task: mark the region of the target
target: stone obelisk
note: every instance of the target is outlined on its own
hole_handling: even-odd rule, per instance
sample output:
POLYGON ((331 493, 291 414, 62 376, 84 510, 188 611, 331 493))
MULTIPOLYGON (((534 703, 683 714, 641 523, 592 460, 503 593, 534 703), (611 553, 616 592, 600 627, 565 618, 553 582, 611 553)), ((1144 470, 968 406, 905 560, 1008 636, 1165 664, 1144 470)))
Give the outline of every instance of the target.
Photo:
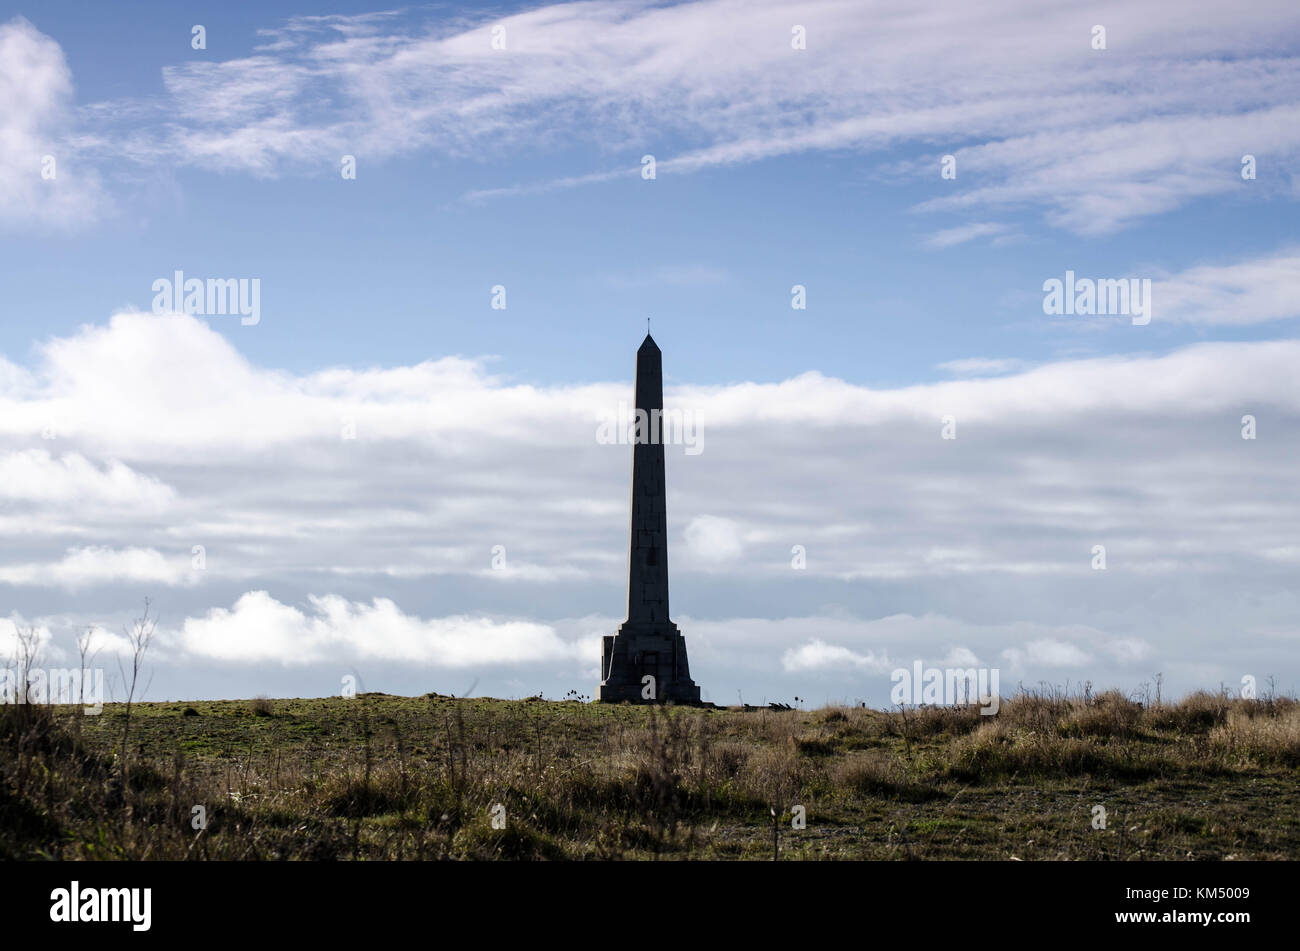
POLYGON ((602 679, 596 699, 606 701, 700 703, 700 689, 690 678, 685 639, 669 617, 669 604, 664 454, 662 416, 663 404, 661 351, 648 333, 637 353, 635 386, 636 426, 633 454, 627 619, 615 635, 605 635, 602 640, 602 679))

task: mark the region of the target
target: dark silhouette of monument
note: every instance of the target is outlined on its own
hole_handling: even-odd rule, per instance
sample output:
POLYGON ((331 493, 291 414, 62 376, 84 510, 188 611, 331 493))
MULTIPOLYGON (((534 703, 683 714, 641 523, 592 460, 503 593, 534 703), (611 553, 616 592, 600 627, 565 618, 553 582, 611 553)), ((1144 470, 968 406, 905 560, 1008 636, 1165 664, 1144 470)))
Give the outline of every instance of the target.
POLYGON ((627 619, 616 633, 602 638, 602 679, 596 699, 606 701, 700 703, 700 688, 690 678, 685 640, 669 616, 668 574, 664 451, 662 425, 663 396, 661 351, 648 333, 636 355, 635 402, 638 425, 633 454, 627 619))

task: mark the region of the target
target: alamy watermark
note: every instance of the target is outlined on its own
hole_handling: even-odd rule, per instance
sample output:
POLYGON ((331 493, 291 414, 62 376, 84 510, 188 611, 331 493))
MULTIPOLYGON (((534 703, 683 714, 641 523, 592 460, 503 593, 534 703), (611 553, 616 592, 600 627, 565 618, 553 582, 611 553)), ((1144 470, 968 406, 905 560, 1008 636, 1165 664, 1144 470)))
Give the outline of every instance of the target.
POLYGON ((87 715, 97 715, 102 712, 104 701, 104 670, 100 668, 33 668, 26 671, 25 684, 23 674, 12 668, 0 669, 0 704, 80 704, 87 715))
POLYGON ((1064 280, 1052 278, 1044 282, 1042 288, 1045 293, 1042 307, 1044 314, 1054 316, 1131 316, 1133 325, 1139 326, 1149 324, 1152 315, 1151 278, 1103 279, 1077 278, 1074 271, 1066 270, 1064 280))
POLYGON ((684 445, 685 455, 697 455, 703 452, 703 426, 697 415, 692 410, 630 409, 626 403, 620 401, 616 413, 603 415, 597 427, 596 440, 601 445, 661 444, 666 445, 684 445))
POLYGON ((174 271, 173 279, 161 278, 154 281, 151 288, 155 293, 152 303, 153 314, 160 315, 170 313, 203 316, 240 315, 242 325, 251 326, 260 323, 260 278, 211 278, 204 280, 197 278, 185 278, 183 271, 174 271))
POLYGON ((898 668, 891 672, 891 703, 895 705, 963 705, 979 703, 981 715, 995 715, 1000 707, 999 679, 1000 671, 996 668, 928 668, 918 659, 911 668, 898 668))
POLYGON ((50 892, 51 905, 49 915, 51 921, 57 923, 95 922, 100 923, 129 923, 136 932, 150 931, 152 890, 148 887, 95 888, 82 886, 78 880, 72 880, 68 888, 56 888, 50 892))

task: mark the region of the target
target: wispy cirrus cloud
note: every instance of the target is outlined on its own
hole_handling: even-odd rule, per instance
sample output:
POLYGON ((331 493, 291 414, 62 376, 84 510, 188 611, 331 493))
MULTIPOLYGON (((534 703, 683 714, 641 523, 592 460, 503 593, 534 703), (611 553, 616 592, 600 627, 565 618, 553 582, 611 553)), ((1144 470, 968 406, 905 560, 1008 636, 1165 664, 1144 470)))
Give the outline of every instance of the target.
MULTIPOLYGON (((946 192, 916 206, 926 212, 1031 210, 1055 226, 1086 234, 1106 233, 1197 199, 1241 191, 1240 158, 1255 153, 1264 171, 1252 188, 1274 195, 1290 194, 1290 162, 1300 153, 1300 58, 1294 52, 1300 17, 1293 3, 1269 0, 1245 10, 1199 0, 1173 7, 1157 0, 1096 5, 1088 19, 1107 28, 1108 48, 1092 49, 1091 27, 1069 7, 1046 8, 1033 0, 999 0, 974 10, 937 0, 861 4, 828 0, 794 9, 778 1, 701 0, 669 5, 597 1, 540 6, 503 17, 444 18, 413 12, 295 18, 262 30, 258 47, 245 57, 175 63, 165 68, 158 99, 84 104, 79 140, 106 156, 271 176, 308 167, 334 169, 343 153, 371 163, 417 153, 476 159, 555 153, 579 143, 589 156, 569 174, 470 189, 475 200, 590 185, 637 174, 642 153, 657 155, 659 175, 674 175, 798 154, 848 150, 881 157, 880 178, 933 179, 946 192), (939 157, 947 152, 956 158, 957 179, 939 183, 939 157), (805 30, 806 49, 791 48, 795 27, 805 30), (504 28, 505 49, 492 48, 493 28, 504 28), (912 151, 906 161, 882 157, 898 147, 912 151)), ((68 77, 53 41, 13 22, 4 29, 58 67, 10 63, 13 80, 50 91, 9 116, 8 127, 22 140, 60 113, 68 97, 68 77)), ((972 238, 969 225, 941 230, 932 240, 941 246, 972 238)))
POLYGON ((1018 358, 980 358, 964 358, 945 362, 938 364, 938 368, 958 376, 975 376, 998 375, 1019 370, 1025 368, 1025 361, 1018 358))
POLYGON ((956 246, 979 238, 988 237, 1004 236, 1011 230, 1009 225, 996 222, 979 222, 942 230, 929 237, 925 242, 928 247, 940 249, 956 246))
POLYGON ((1205 325, 1247 325, 1300 317, 1300 249, 1283 249, 1271 255, 1225 264, 1208 264, 1190 268, 1154 283, 1153 297, 1158 296, 1162 318, 1177 323, 1205 325))

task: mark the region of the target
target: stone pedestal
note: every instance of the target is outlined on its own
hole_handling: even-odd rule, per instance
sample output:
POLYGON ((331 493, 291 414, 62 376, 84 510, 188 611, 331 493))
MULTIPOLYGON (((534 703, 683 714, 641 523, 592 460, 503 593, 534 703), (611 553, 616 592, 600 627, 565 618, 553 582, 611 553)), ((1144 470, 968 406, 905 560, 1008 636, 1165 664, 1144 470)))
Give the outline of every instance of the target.
POLYGON ((605 635, 602 640, 602 682, 598 689, 597 699, 603 701, 695 703, 700 703, 700 688, 691 680, 684 638, 674 623, 667 622, 657 625, 631 625, 624 623, 615 635, 605 635))

